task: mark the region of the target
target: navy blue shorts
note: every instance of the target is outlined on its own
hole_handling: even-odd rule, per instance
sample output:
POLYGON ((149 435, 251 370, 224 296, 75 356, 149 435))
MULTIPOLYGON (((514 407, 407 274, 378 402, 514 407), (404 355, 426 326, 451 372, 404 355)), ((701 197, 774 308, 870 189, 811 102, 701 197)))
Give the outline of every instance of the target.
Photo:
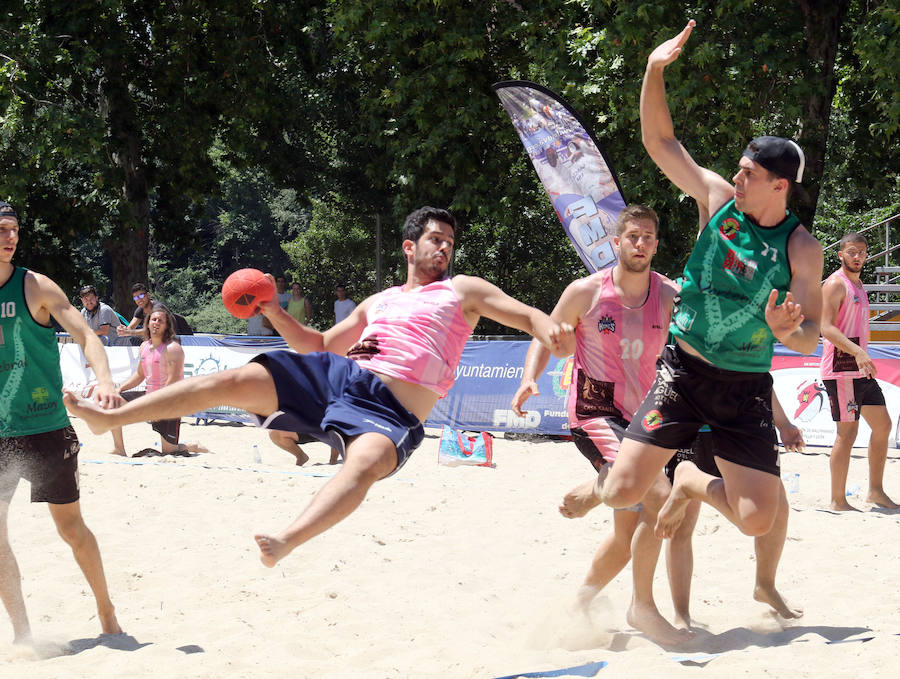
POLYGON ((345 454, 346 441, 352 437, 371 432, 381 433, 391 439, 397 451, 397 463, 393 474, 405 463, 424 438, 423 424, 400 403, 387 386, 371 371, 360 368, 355 361, 329 352, 301 354, 290 351, 280 350, 258 355, 252 360, 266 367, 274 381, 278 400, 278 410, 265 418, 253 414, 258 427, 307 434, 345 454))
POLYGON ((708 424, 711 430, 711 441, 715 455, 735 464, 780 476, 777 435, 772 417, 772 379, 770 374, 723 370, 685 352, 676 345, 668 345, 659 358, 656 379, 624 435, 629 438, 653 445, 674 450, 691 446, 701 425, 708 424))
POLYGON ((31 501, 55 504, 68 504, 79 500, 78 454, 80 445, 72 425, 48 432, 16 437, 0 438, 0 500, 8 504, 13 496, 20 478, 24 478, 31 483, 31 501))

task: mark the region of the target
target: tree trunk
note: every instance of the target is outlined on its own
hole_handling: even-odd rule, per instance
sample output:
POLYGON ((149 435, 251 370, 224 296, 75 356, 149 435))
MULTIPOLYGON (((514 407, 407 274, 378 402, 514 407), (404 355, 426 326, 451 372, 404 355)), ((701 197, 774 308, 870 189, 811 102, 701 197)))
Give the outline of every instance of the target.
POLYGON ((797 0, 804 19, 806 30, 805 52, 809 60, 810 76, 809 83, 813 84, 812 91, 804 103, 799 142, 806 156, 806 170, 804 176, 804 185, 809 201, 798 208, 798 215, 807 227, 811 228, 821 188, 827 147, 831 107, 836 91, 836 79, 834 69, 840 32, 849 4, 849 0, 797 0))
POLYGON ((142 161, 140 132, 135 107, 122 72, 121 63, 113 59, 107 59, 100 88, 100 107, 111 137, 112 161, 123 189, 118 208, 118 224, 105 245, 113 261, 113 284, 115 308, 127 318, 134 309, 131 287, 136 281, 148 284, 147 277, 150 216, 150 202, 146 168, 142 161))

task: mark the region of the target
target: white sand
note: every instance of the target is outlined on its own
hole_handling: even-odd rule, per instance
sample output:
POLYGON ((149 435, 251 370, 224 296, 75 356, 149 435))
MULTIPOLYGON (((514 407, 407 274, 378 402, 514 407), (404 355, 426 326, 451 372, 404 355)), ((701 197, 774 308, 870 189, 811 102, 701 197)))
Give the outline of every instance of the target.
MULTIPOLYGON (((307 445, 312 459, 304 469, 292 467, 292 458, 269 443, 264 431, 242 426, 182 426, 182 440, 200 440, 214 452, 192 458, 151 458, 135 465, 109 454, 110 438, 91 435, 81 421, 73 420, 81 440, 82 511, 100 543, 113 600, 126 635, 101 638, 91 595, 67 547, 56 535, 45 506, 29 504, 27 483, 21 483, 10 508, 10 537, 21 568, 37 652, 8 644, 13 632, 5 614, 0 623, 0 677, 155 677, 351 677, 483 678, 558 669, 605 659, 609 664, 597 677, 772 677, 897 676, 895 656, 900 648, 900 516, 875 511, 857 498, 863 513, 836 515, 824 512, 828 486, 828 449, 782 456, 783 471, 800 473, 800 492, 789 495, 793 511, 778 585, 789 601, 805 608, 804 618, 786 625, 751 597, 754 567, 752 542, 705 506, 696 532, 692 614, 701 629, 690 651, 722 654, 689 666, 627 626, 624 613, 631 594, 630 567, 596 601, 593 625, 569 614, 569 607, 599 540, 610 528, 610 511, 602 506, 581 520, 564 520, 555 509, 564 491, 590 475, 590 468, 571 443, 495 440, 495 469, 438 466, 434 431, 402 471, 375 486, 357 513, 267 570, 259 562, 253 531, 275 531, 294 518, 333 472, 325 445, 307 445), (251 444, 259 443, 263 464, 253 464, 251 444), (869 637, 871 641, 826 642, 869 637)), ((890 450, 886 476, 888 493, 900 500, 900 451, 890 450)), ((156 437, 146 424, 124 430, 131 451, 152 445, 156 437)), ((853 451, 849 485, 867 485, 865 451, 853 451)), ((657 573, 656 597, 664 616, 672 613, 663 567, 657 573)))

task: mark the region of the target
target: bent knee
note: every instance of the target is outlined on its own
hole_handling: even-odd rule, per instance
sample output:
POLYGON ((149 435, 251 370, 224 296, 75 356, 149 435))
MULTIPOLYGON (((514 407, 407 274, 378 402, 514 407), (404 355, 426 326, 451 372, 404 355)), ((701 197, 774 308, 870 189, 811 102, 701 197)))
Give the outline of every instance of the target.
POLYGON ((609 487, 604 486, 602 498, 604 504, 615 509, 623 509, 634 506, 642 500, 644 493, 639 489, 630 485, 615 484, 609 487))
POLYGON ((767 534, 772 529, 776 517, 776 513, 765 511, 756 511, 738 516, 739 522, 738 527, 743 534, 752 537, 758 537, 767 534))

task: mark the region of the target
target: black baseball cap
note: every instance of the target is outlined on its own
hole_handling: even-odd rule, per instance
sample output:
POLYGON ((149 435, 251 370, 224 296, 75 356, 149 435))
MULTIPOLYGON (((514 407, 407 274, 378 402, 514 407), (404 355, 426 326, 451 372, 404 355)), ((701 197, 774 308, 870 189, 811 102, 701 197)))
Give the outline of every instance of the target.
POLYGON ((789 139, 772 136, 761 136, 752 140, 742 154, 778 176, 799 184, 802 180, 805 167, 805 156, 799 145, 789 139))
POLYGON ((4 201, 0 201, 0 217, 12 217, 18 220, 18 216, 13 206, 8 203, 4 201))

